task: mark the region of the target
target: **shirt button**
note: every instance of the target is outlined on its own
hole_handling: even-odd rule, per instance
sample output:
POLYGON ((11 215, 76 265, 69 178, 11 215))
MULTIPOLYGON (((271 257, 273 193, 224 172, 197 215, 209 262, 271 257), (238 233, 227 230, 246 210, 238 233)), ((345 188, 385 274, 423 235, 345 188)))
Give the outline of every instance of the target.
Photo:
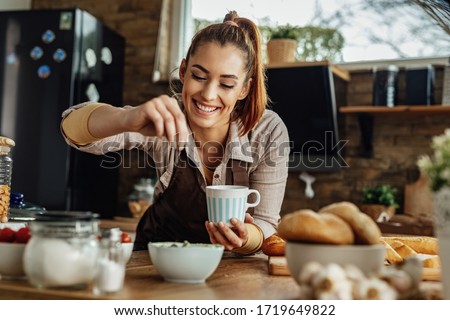
POLYGON ((219 174, 215 174, 214 177, 215 178, 217 179, 221 177, 220 176, 219 174))

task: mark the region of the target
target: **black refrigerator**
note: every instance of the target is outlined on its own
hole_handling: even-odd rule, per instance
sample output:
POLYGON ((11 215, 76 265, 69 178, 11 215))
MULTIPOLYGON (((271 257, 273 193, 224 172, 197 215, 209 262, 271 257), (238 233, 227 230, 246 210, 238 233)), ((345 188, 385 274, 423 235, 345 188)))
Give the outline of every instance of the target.
POLYGON ((23 193, 26 201, 43 206, 50 210, 94 211, 107 218, 116 215, 119 165, 120 156, 112 154, 101 156, 84 153, 68 146, 61 135, 60 126, 62 112, 70 106, 87 101, 96 101, 122 106, 124 55, 125 43, 123 37, 114 32, 89 13, 79 9, 58 10, 0 11, 0 134, 12 138, 17 144, 12 150, 13 168, 11 191, 23 193))

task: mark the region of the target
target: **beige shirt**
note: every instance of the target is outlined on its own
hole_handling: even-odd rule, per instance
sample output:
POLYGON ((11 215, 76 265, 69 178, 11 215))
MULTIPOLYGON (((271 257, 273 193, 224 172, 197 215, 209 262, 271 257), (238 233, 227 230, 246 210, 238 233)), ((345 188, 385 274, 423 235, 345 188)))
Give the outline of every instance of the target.
MULTIPOLYGON (((265 239, 274 233, 280 219, 280 211, 284 195, 288 172, 288 160, 290 149, 287 128, 278 115, 272 111, 266 110, 261 120, 250 133, 240 137, 238 133, 238 123, 231 123, 228 141, 221 164, 214 170, 212 185, 226 184, 226 165, 230 158, 247 162, 248 166, 250 188, 258 190, 261 196, 261 201, 255 208, 253 216, 255 224, 261 228, 265 239)), ((123 149, 129 150, 135 148, 145 151, 153 160, 158 179, 155 188, 154 196, 156 200, 168 186, 181 150, 170 146, 165 138, 143 136, 139 133, 127 132, 98 140, 84 146, 78 146, 65 137, 67 143, 73 147, 85 152, 96 154, 104 154, 108 152, 119 152, 123 149)), ((200 161, 192 134, 191 134, 185 147, 188 158, 199 168, 198 175, 202 188, 206 191, 206 183, 204 171, 200 161)), ((70 108, 63 113, 63 118, 67 117, 72 111, 91 103, 84 103, 70 108)), ((186 196, 189 196, 189 190, 186 190, 186 196)), ((132 108, 128 106, 123 108, 132 108)))

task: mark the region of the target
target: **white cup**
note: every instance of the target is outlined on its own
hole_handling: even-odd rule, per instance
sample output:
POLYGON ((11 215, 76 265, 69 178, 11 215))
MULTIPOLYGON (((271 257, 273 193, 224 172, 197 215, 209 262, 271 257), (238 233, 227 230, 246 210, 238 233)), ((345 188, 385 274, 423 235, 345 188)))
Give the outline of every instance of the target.
POLYGON ((235 218, 241 221, 244 221, 247 208, 257 206, 260 201, 260 193, 256 190, 244 186, 226 185, 219 185, 215 186, 206 186, 206 192, 208 216, 209 221, 216 224, 222 221, 229 226, 231 226, 230 219, 235 218), (247 200, 248 196, 253 193, 256 195, 256 200, 252 203, 248 203, 247 200))

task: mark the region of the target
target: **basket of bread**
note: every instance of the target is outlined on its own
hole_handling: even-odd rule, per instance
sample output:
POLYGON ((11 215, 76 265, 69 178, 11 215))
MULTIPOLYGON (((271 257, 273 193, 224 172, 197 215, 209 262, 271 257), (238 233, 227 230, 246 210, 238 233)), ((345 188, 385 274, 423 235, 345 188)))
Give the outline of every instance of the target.
POLYGON ((300 210, 284 215, 279 224, 277 232, 263 242, 262 251, 269 256, 285 256, 289 273, 301 287, 301 298, 314 299, 393 299, 410 297, 417 295, 422 273, 422 265, 436 263, 435 258, 437 248, 432 243, 434 238, 427 239, 430 243, 425 246, 430 250, 425 251, 413 242, 421 242, 412 237, 383 237, 377 223, 351 202, 337 202, 324 207, 317 212, 307 209, 300 210), (410 250, 406 253, 407 246, 410 250))

